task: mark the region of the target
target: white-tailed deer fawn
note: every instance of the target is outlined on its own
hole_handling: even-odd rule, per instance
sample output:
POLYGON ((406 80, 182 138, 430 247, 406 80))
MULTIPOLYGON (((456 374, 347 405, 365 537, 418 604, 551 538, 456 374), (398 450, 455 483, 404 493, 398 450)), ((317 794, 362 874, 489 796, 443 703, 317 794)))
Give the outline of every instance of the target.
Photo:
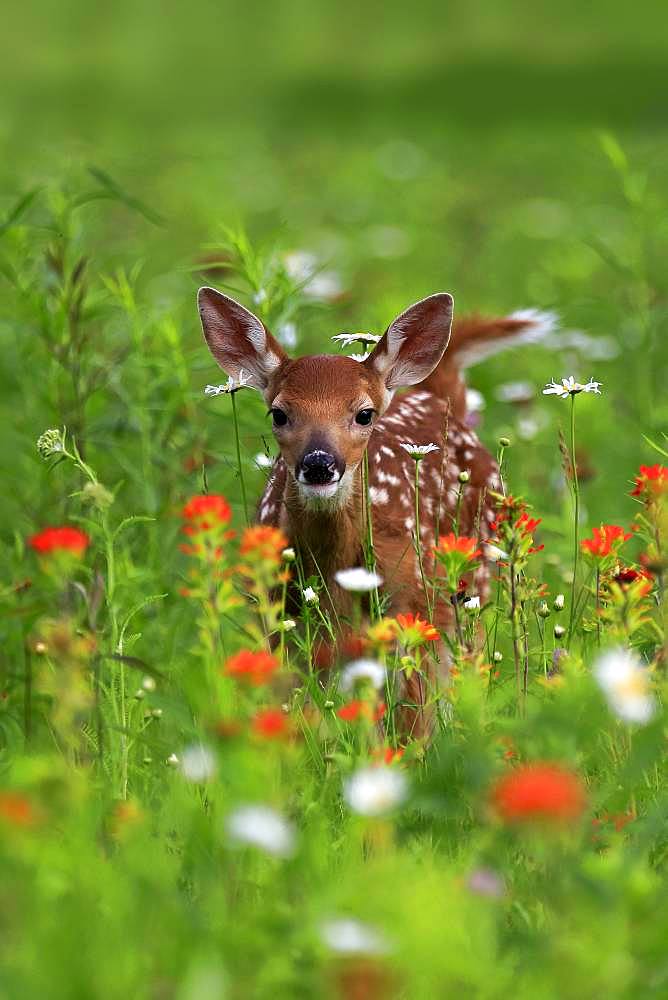
MULTIPOLYGON (((488 492, 499 488, 497 464, 466 423, 466 389, 459 370, 467 361, 523 339, 534 340, 545 328, 544 315, 530 311, 503 319, 467 318, 455 324, 451 337, 453 298, 447 293, 436 293, 411 306, 392 322, 366 360, 324 354, 290 359, 256 315, 226 295, 206 286, 199 291, 198 302, 205 338, 216 361, 235 380, 243 374, 247 384, 264 394, 280 451, 258 507, 258 522, 282 528, 301 557, 305 575, 321 574, 338 620, 346 620, 350 597, 335 581, 337 570, 363 565, 363 455, 367 452, 375 560, 393 613, 426 613, 426 602, 414 541, 419 537, 426 576, 433 575, 436 534, 454 530, 461 471, 469 474, 457 515, 457 533, 483 540, 489 536, 495 510, 488 492), (418 463, 420 524, 415 524, 415 462, 401 445, 409 442, 439 446, 418 463)), ((418 717, 426 696, 422 679, 415 674, 404 690, 404 699, 417 707, 410 725, 422 730, 418 717)), ((434 624, 444 630, 452 627, 452 604, 441 599, 433 610, 434 624)), ((485 595, 489 570, 483 560, 475 575, 475 593, 485 595)))

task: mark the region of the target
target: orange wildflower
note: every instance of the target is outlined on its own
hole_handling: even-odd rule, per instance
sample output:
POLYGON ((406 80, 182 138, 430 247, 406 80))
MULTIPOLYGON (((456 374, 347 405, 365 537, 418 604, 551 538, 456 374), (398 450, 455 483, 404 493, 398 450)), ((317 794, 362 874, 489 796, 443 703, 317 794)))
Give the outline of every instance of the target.
POLYGON ((275 564, 280 561, 282 551, 286 548, 289 541, 280 529, 266 525, 256 525, 246 529, 241 536, 240 555, 251 555, 275 564))
POLYGON ((630 495, 643 498, 647 504, 659 497, 664 493, 668 491, 668 468, 659 464, 651 466, 640 465, 639 475, 635 479, 635 485, 630 495))
POLYGON ((21 794, 9 791, 0 793, 0 819, 16 827, 28 827, 34 824, 35 818, 33 807, 28 799, 21 794))
POLYGON ((257 652, 243 650, 228 659, 224 665, 223 671, 226 675, 234 678, 243 683, 248 683, 254 686, 261 686, 269 681, 279 666, 278 660, 271 654, 263 651, 257 652))
POLYGON ((279 709, 262 709, 256 713, 252 720, 252 730, 254 735, 267 740, 284 738, 290 734, 290 726, 289 721, 285 714, 279 709))
POLYGON ((56 552, 69 552, 80 558, 87 549, 90 540, 87 534, 71 526, 54 527, 47 528, 29 538, 29 544, 33 549, 41 554, 50 554, 56 552))
POLYGON ((366 701, 358 700, 352 700, 337 710, 337 716, 344 721, 355 722, 361 719, 375 722, 380 720, 385 714, 386 710, 386 706, 384 702, 379 702, 377 706, 373 706, 366 701))
POLYGON ((631 533, 626 533, 622 527, 615 525, 601 525, 600 529, 594 527, 591 539, 585 539, 580 543, 582 551, 594 559, 602 559, 617 551, 623 542, 632 537, 631 533))
POLYGON ((493 806, 502 819, 508 823, 542 821, 561 823, 576 820, 585 809, 586 795, 584 786, 578 775, 558 764, 537 762, 520 766, 497 781, 492 790, 491 798, 493 806))
POLYGON ((436 554, 445 554, 456 552, 465 556, 467 561, 471 561, 481 554, 478 548, 476 539, 464 536, 456 536, 452 531, 448 535, 440 536, 438 544, 435 548, 436 554))
POLYGON ((430 623, 420 617, 419 613, 416 615, 410 613, 405 615, 401 614, 396 614, 396 620, 403 633, 402 637, 403 641, 412 644, 417 644, 422 642, 437 641, 440 637, 436 628, 430 623))

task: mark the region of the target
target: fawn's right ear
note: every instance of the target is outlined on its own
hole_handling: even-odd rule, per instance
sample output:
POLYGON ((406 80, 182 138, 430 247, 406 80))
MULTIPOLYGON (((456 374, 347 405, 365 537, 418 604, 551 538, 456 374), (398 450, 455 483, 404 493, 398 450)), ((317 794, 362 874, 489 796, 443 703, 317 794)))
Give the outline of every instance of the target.
POLYGON ((238 380, 242 371, 250 387, 262 392, 267 388, 270 377, 288 357, 281 347, 257 317, 243 306, 230 297, 210 287, 201 287, 198 292, 198 306, 205 339, 215 360, 233 379, 238 380))

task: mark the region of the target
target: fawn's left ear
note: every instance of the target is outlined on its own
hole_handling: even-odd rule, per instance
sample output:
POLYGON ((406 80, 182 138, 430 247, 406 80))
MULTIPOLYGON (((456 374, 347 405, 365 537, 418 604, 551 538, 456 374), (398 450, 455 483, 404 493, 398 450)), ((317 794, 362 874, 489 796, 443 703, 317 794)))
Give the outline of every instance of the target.
POLYGON ((441 359, 449 342, 453 311, 453 297, 447 293, 436 293, 412 305, 392 322, 374 350, 364 364, 382 377, 388 390, 415 385, 429 376, 441 359))
POLYGON ((249 386, 263 392, 267 388, 270 377, 287 358, 285 352, 257 317, 234 299, 210 287, 201 287, 198 293, 198 306, 205 339, 215 360, 233 379, 238 380, 242 371, 249 386))

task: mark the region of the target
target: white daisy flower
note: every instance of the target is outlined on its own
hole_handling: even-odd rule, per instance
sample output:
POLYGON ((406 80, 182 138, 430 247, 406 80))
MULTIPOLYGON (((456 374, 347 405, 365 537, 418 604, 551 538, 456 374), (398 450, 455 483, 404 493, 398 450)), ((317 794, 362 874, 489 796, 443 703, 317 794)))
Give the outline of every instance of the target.
POLYGON ((298 341, 296 325, 293 322, 289 321, 282 324, 278 327, 276 336, 279 342, 288 349, 294 349, 297 345, 298 341))
POLYGON ((317 604, 319 600, 318 596, 314 589, 310 585, 302 591, 303 598, 306 603, 312 605, 317 604))
POLYGON ((514 381, 501 384, 495 390, 495 398, 500 401, 517 404, 526 403, 535 397, 535 389, 531 383, 520 381, 514 381))
POLYGON ((650 721, 656 710, 656 702, 649 686, 649 673, 635 653, 622 647, 617 647, 609 650, 600 656, 593 668, 594 675, 606 698, 610 709, 621 719, 626 722, 644 724, 650 721))
POLYGON ((285 858, 292 856, 296 848, 296 835, 293 825, 280 814, 270 807, 262 805, 248 805, 239 807, 228 815, 225 822, 225 829, 230 840, 235 844, 253 846, 273 856, 285 858))
POLYGON ((557 382, 553 381, 547 384, 543 390, 543 394, 547 395, 551 394, 555 394, 564 399, 582 392, 600 394, 600 387, 603 383, 592 380, 584 384, 577 382, 572 375, 557 382))
POLYGON ((274 463, 274 459, 270 456, 263 452, 262 452, 255 455, 254 460, 255 464, 260 468, 269 468, 273 467, 274 463))
POLYGON ((347 692, 351 690, 360 682, 368 682, 378 691, 384 686, 386 678, 386 671, 384 666, 376 660, 368 659, 359 659, 347 664, 341 675, 339 687, 342 691, 347 692))
POLYGON ((368 592, 382 585, 383 579, 377 573, 370 571, 363 567, 356 567, 336 571, 335 578, 337 582, 344 590, 356 592, 368 592))
POLYGON ((486 406, 486 400, 482 393, 478 390, 471 387, 467 387, 465 392, 466 408, 469 413, 476 413, 482 411, 486 406))
POLYGON ((281 554, 283 559, 287 562, 291 562, 295 560, 295 551, 293 547, 288 547, 283 549, 281 554))
POLYGON ((438 446, 433 443, 431 443, 424 445, 419 445, 412 443, 401 443, 400 446, 416 461, 420 461, 428 454, 435 451, 440 450, 438 446))
POLYGON ((252 382, 253 374, 244 375, 243 369, 240 369, 237 381, 231 376, 229 376, 227 382, 216 386, 212 385, 207 385, 204 390, 205 395, 212 396, 217 396, 223 394, 230 394, 248 386, 252 382))
POLYGON ((323 941, 331 951, 345 955, 378 955, 386 953, 389 949, 388 945, 384 938, 376 929, 353 918, 333 918, 320 923, 320 934, 323 941))
POLYGON ((400 769, 384 766, 368 766, 358 769, 344 784, 344 796, 349 807, 358 814, 369 817, 377 817, 393 811, 404 801, 408 793, 408 785, 406 776, 400 769))
POLYGON ((480 597, 477 595, 475 595, 465 601, 464 602, 464 608, 471 612, 480 610, 480 597))
POLYGON ((347 356, 358 363, 362 363, 369 358, 371 352, 367 352, 362 354, 358 353, 353 353, 347 356))
POLYGON ((281 622, 281 628, 283 632, 291 631, 296 628, 296 621, 290 619, 286 619, 281 622))
POLYGON ((181 755, 180 766, 181 771, 186 780, 198 784, 205 783, 213 778, 216 772, 217 766, 216 758, 211 750, 201 744, 193 744, 185 749, 181 755))
POLYGON ((374 345, 380 341, 381 337, 370 333, 341 333, 330 338, 344 349, 356 343, 360 343, 369 346, 374 345))

